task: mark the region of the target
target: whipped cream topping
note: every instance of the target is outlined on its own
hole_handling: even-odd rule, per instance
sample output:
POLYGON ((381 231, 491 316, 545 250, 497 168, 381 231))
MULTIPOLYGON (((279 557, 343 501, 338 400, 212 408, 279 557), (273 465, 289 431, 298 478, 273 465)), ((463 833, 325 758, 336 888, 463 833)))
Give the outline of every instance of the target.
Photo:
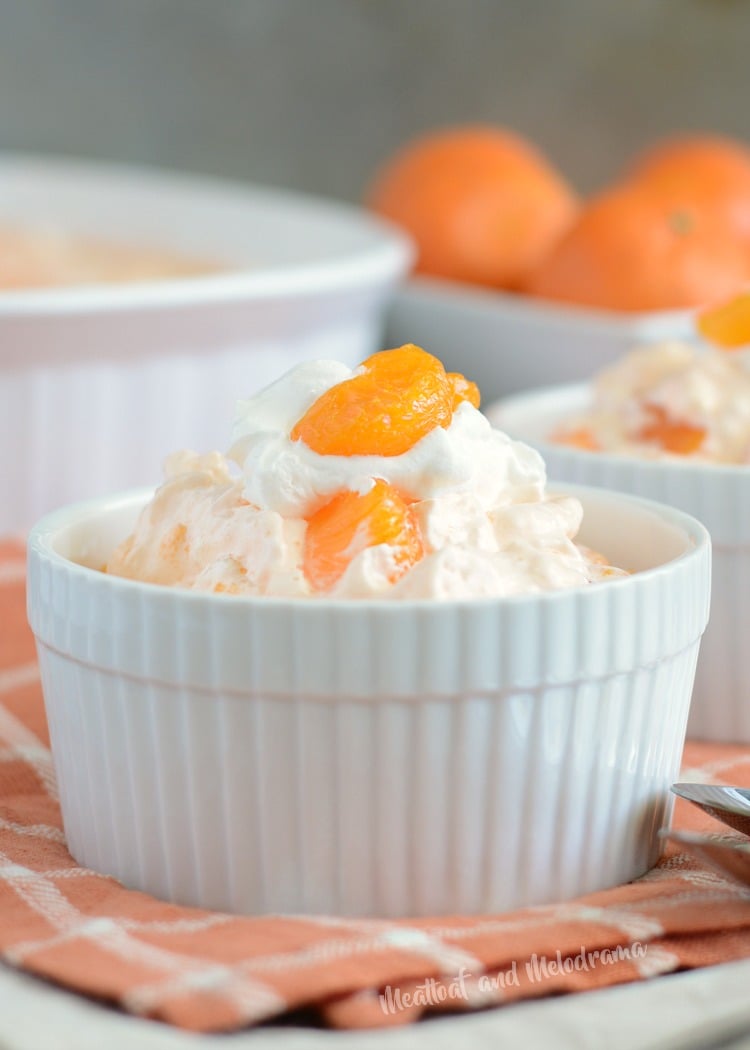
POLYGON ((544 490, 545 472, 543 461, 536 451, 493 429, 485 417, 466 401, 455 410, 449 428, 436 427, 400 457, 318 455, 300 441, 292 441, 288 435, 297 421, 327 388, 351 377, 355 373, 336 362, 319 362, 300 365, 254 398, 240 403, 233 432, 234 444, 229 454, 244 471, 246 497, 252 504, 277 511, 287 517, 307 516, 341 490, 367 492, 375 477, 382 478, 416 500, 428 499, 450 493, 474 493, 485 509, 512 499, 539 498, 544 490))
POLYGON ((727 463, 750 463, 750 350, 730 351, 678 342, 665 342, 633 350, 613 366, 599 374, 593 384, 593 402, 590 410, 566 422, 562 432, 584 428, 592 435, 599 449, 648 458, 684 458, 727 463), (704 435, 698 447, 686 453, 678 453, 662 447, 657 440, 642 437, 655 408, 660 409, 669 420, 702 430, 704 435))
POLYGON ((583 515, 580 503, 574 498, 545 496, 545 466, 538 452, 498 431, 468 401, 458 405, 448 428, 436 427, 401 456, 320 456, 289 433, 318 396, 355 373, 339 363, 325 361, 300 365, 253 398, 239 403, 229 457, 179 452, 166 461, 166 480, 141 515, 133 534, 116 551, 106 569, 111 573, 159 583, 234 593, 301 596, 314 594, 303 570, 306 519, 341 491, 369 492, 376 478, 387 481, 409 500, 422 537, 425 555, 395 582, 397 563, 394 550, 386 543, 369 546, 355 555, 327 597, 454 598, 507 595, 578 586, 619 572, 574 542, 583 515))

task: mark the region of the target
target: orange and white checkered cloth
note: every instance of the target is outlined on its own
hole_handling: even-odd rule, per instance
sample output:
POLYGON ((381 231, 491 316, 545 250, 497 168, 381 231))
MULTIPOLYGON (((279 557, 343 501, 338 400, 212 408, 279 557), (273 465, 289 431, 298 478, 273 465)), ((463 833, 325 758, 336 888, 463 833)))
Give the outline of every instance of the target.
MULTIPOLYGON (((26 625, 22 545, 0 542, 0 953, 4 961, 80 993, 105 999, 126 1010, 194 1030, 233 1030, 303 1008, 314 1008, 328 1024, 340 1027, 380 1026, 414 1021, 427 1009, 462 1009, 611 985, 750 956, 750 891, 725 880, 672 847, 656 868, 634 883, 559 905, 534 908, 498 916, 440 918, 415 921, 352 920, 327 917, 237 917, 166 904, 78 866, 66 850, 32 637, 26 625)), ((750 747, 692 744, 686 748, 684 779, 716 780, 750 785, 750 747)), ((697 829, 718 826, 686 803, 678 802, 676 824, 697 829)))

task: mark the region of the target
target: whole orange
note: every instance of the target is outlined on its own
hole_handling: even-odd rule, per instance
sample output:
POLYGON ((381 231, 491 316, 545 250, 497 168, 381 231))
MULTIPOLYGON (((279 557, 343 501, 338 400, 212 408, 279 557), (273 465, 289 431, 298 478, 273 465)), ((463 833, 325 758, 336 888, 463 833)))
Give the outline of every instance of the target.
POLYGON ((726 221, 728 234, 744 237, 750 246, 750 148, 737 140, 713 135, 691 135, 663 140, 639 156, 626 174, 627 181, 637 181, 685 196, 693 195, 716 210, 718 216, 726 221))
POLYGON ((573 191, 538 151, 518 135, 503 129, 484 126, 468 126, 436 132, 413 141, 388 161, 372 182, 365 196, 368 207, 406 229, 414 239, 418 249, 417 272, 500 288, 517 288, 572 223, 579 205, 573 191))
POLYGON ((622 184, 594 198, 583 208, 576 223, 530 277, 525 287, 530 294, 545 298, 618 311, 643 311, 697 306, 733 294, 750 279, 750 257, 739 239, 728 237, 723 223, 717 220, 714 210, 694 193, 685 196, 647 184, 622 184))

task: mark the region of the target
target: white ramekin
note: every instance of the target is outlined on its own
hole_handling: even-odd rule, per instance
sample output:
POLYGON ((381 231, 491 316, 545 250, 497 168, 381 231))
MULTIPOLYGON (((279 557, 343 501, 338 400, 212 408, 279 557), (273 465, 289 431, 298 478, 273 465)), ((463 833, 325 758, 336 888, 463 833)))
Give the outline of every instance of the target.
POLYGON ((687 734, 695 738, 750 743, 750 533, 750 466, 702 464, 688 460, 652 461, 597 452, 589 452, 549 442, 549 435, 557 426, 587 410, 591 402, 590 389, 584 385, 551 387, 510 398, 486 409, 494 424, 540 449, 546 462, 549 478, 634 494, 669 504, 696 517, 710 530, 713 550, 713 583, 710 621, 702 643, 687 734))
POLYGON ((591 490, 574 490, 586 507, 582 540, 637 572, 589 587, 499 600, 430 602, 247 599, 172 589, 115 578, 95 570, 130 529, 147 492, 96 501, 51 514, 33 529, 29 541, 29 618, 36 637, 67 840, 77 861, 166 899, 242 913, 294 912, 389 916, 489 912, 569 897, 632 879, 650 867, 659 854, 658 830, 670 819, 670 786, 678 771, 697 654, 709 605, 710 541, 703 526, 671 508, 591 490))
POLYGON ((226 448, 229 438, 227 427, 236 399, 252 394, 301 361, 333 358, 353 365, 381 346, 383 309, 411 259, 411 247, 400 233, 351 206, 253 186, 87 163, 0 155, 0 218, 4 222, 59 227, 91 236, 168 249, 227 264, 226 272, 185 280, 0 294, 0 449, 4 498, 0 505, 0 533, 26 529, 42 514, 65 503, 135 485, 157 483, 161 459, 176 448, 226 448))

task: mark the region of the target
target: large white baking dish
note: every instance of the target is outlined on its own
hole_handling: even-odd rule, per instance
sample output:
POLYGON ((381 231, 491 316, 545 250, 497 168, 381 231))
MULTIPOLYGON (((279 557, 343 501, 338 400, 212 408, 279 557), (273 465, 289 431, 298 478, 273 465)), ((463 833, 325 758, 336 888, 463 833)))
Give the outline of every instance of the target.
POLYGON ((333 358, 354 364, 380 346, 382 311, 393 287, 409 266, 411 247, 401 234, 353 207, 276 191, 197 178, 58 160, 0 155, 0 222, 53 226, 137 245, 160 246, 226 264, 226 272, 185 280, 0 294, 0 533, 28 527, 40 514, 65 502, 134 484, 156 482, 161 458, 178 447, 225 448, 234 400, 255 391, 301 360, 333 358))

